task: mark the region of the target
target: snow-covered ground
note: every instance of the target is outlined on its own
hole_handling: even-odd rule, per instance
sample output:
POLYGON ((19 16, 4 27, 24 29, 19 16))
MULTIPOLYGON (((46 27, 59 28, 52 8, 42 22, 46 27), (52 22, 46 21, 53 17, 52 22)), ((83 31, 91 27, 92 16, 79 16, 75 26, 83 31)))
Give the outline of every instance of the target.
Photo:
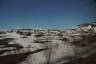
POLYGON ((72 29, 68 30, 54 30, 42 29, 30 30, 27 31, 27 29, 16 29, 12 31, 13 30, 6 31, 6 34, 0 34, 0 41, 4 41, 2 39, 10 38, 14 39, 12 41, 8 41, 7 45, 6 43, 5 45, 4 42, 1 42, 0 47, 0 51, 3 50, 7 50, 9 51, 0 54, 0 56, 4 56, 14 54, 20 54, 30 52, 30 53, 25 60, 25 61, 20 62, 17 64, 49 64, 47 63, 52 64, 58 64, 58 63, 63 61, 64 62, 80 57, 85 57, 93 53, 96 53, 96 51, 93 50, 96 50, 96 43, 95 39, 96 41, 95 35, 96 37, 94 30, 94 29, 89 28, 89 26, 86 27, 86 28, 88 27, 87 31, 85 33, 84 31, 85 25, 83 29, 83 27, 76 27, 72 29), (21 46, 23 47, 21 48, 17 48, 18 46, 16 47, 17 44, 21 46), (25 34, 27 34, 32 34, 29 36, 25 34), (15 43, 15 47, 13 46, 15 43), (90 30, 92 31, 89 31, 90 30))

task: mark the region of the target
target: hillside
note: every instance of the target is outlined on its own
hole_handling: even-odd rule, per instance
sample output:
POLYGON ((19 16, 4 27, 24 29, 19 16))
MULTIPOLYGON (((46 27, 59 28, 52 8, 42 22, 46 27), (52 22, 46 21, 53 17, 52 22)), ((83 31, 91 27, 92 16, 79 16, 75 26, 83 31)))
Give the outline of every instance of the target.
MULTIPOLYGON (((95 59, 96 47, 96 22, 92 22, 92 23, 81 24, 76 26, 71 29, 64 30, 62 29, 27 29, 29 28, 21 29, 16 29, 4 30, 0 31, 0 64, 6 64, 7 61, 7 64, 60 64, 68 62, 71 64, 70 62, 72 62, 77 61, 78 63, 83 64, 85 64, 80 61, 81 62, 79 62, 79 58, 85 59, 83 61, 83 62, 88 60, 90 62, 93 58, 93 55, 95 59), (6 62, 3 62, 4 58, 6 62), (11 60, 8 59, 11 58, 11 60), (88 59, 91 58, 92 58, 92 59, 88 59)), ((76 64, 77 63, 72 63, 72 64, 76 64)))

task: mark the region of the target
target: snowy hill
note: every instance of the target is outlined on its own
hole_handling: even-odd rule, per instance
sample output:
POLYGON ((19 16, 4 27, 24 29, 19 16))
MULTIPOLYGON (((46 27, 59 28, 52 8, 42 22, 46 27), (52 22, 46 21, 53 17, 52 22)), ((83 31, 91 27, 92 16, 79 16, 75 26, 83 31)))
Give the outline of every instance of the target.
POLYGON ((9 60, 8 59, 9 58, 15 58, 15 59, 13 59, 14 61, 16 60, 16 62, 16 63, 13 64, 59 64, 63 62, 67 62, 73 59, 79 58, 80 57, 84 58, 91 55, 91 54, 96 53, 96 22, 92 22, 92 23, 81 24, 76 26, 71 29, 64 30, 60 29, 12 29, 4 31, 0 31, 0 62, 2 62, 2 64, 7 64, 1 61, 3 60, 8 60, 8 62, 9 62, 9 64, 11 64, 11 62, 10 62, 12 59, 9 60), (18 56, 19 59, 23 59, 24 60, 20 60, 16 59, 18 56))

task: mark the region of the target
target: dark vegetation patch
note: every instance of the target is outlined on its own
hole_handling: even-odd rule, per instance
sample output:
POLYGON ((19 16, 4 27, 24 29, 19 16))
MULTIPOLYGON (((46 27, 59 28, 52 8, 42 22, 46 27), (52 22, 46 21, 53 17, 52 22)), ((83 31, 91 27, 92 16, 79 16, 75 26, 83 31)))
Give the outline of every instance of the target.
POLYGON ((19 49, 23 48, 23 46, 19 44, 15 43, 11 44, 8 44, 15 39, 11 38, 3 38, 5 39, 0 39, 0 47, 1 51, 0 49, 0 55, 6 52, 10 52, 11 51, 15 49, 13 48, 17 49, 19 49), (10 50, 10 47, 14 49, 10 50), (5 48, 7 49, 4 49, 5 48))
POLYGON ((22 54, 13 54, 4 56, 0 56, 0 64, 17 64, 25 60, 26 59, 28 55, 31 55, 28 53, 24 53, 22 54))
POLYGON ((34 36, 36 37, 40 37, 44 36, 44 33, 39 33, 34 36))
POLYGON ((0 34, 6 34, 6 32, 2 31, 0 31, 0 34))
POLYGON ((40 49, 30 52, 30 51, 25 53, 19 54, 13 54, 2 56, 0 56, 0 64, 17 64, 21 62, 26 60, 27 57, 31 54, 37 53, 43 51, 48 50, 48 48, 43 48, 45 49, 40 49))
POLYGON ((66 63, 61 63, 64 64, 96 64, 96 54, 92 54, 94 55, 89 56, 86 58, 80 58, 70 61, 66 63))
POLYGON ((14 40, 13 38, 2 38, 4 39, 0 39, 0 45, 5 45, 14 40))

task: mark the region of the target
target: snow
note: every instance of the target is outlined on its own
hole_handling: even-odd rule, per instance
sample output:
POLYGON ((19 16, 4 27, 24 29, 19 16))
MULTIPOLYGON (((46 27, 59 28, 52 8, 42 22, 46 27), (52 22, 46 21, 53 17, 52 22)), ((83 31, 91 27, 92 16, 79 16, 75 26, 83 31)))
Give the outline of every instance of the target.
MULTIPOLYGON (((43 30, 44 36, 38 37, 33 36, 39 33, 38 32, 34 33, 36 31, 30 31, 28 32, 32 32, 31 36, 28 36, 17 34, 15 31, 18 31, 16 30, 14 31, 10 33, 7 32, 4 36, 7 36, 3 38, 12 38, 15 40, 10 41, 9 44, 14 44, 16 43, 22 46, 23 46, 23 48, 19 50, 19 53, 18 52, 18 50, 15 50, 15 53, 18 54, 24 53, 28 52, 29 51, 31 52, 36 51, 40 49, 50 48, 47 50, 42 51, 32 54, 30 54, 26 59, 26 60, 21 62, 20 64, 26 64, 27 61, 27 63, 29 62, 31 64, 46 64, 48 60, 48 59, 50 55, 50 62, 54 63, 60 59, 62 58, 66 59, 67 60, 62 60, 65 61, 65 62, 71 59, 67 59, 66 58, 66 57, 70 57, 68 58, 79 56, 77 57, 83 56, 81 57, 86 57, 86 54, 82 55, 84 53, 89 50, 92 50, 94 46, 95 48, 96 46, 96 45, 95 43, 94 45, 95 41, 92 46, 92 44, 85 47, 73 45, 69 42, 80 41, 82 41, 81 33, 80 35, 78 32, 70 30, 65 31, 65 33, 63 33, 64 35, 60 37, 61 36, 57 34, 61 32, 57 31, 53 31, 51 29, 48 33, 48 29, 42 29, 44 30, 35 29, 40 31, 42 32, 43 30), (61 38, 66 38, 69 40, 67 41, 58 40, 61 38), (42 41, 38 43, 39 42, 35 42, 35 40, 41 41, 40 40, 42 41), (49 36, 46 34, 51 34, 51 35, 49 36), (53 35, 50 32, 54 33, 54 35, 53 35), (43 41, 44 43, 41 42, 43 41), (77 33, 74 33, 75 32, 77 33)), ((11 51, 11 53, 9 52, 7 52, 1 55, 14 54, 14 51, 11 51)), ((3 47, 2 49, 0 49, 1 50, 5 50, 4 49, 3 47)), ((87 28, 91 28, 90 26, 87 28)), ((23 33, 22 29, 21 30, 23 33)), ((9 48, 6 48, 5 49, 7 49, 9 48)), ((88 53, 87 56, 89 55, 88 53)), ((63 31, 62 29, 61 31, 63 31)), ((10 49, 11 49, 10 47, 9 50, 10 49)), ((76 27, 75 28, 76 30, 76 27)))

